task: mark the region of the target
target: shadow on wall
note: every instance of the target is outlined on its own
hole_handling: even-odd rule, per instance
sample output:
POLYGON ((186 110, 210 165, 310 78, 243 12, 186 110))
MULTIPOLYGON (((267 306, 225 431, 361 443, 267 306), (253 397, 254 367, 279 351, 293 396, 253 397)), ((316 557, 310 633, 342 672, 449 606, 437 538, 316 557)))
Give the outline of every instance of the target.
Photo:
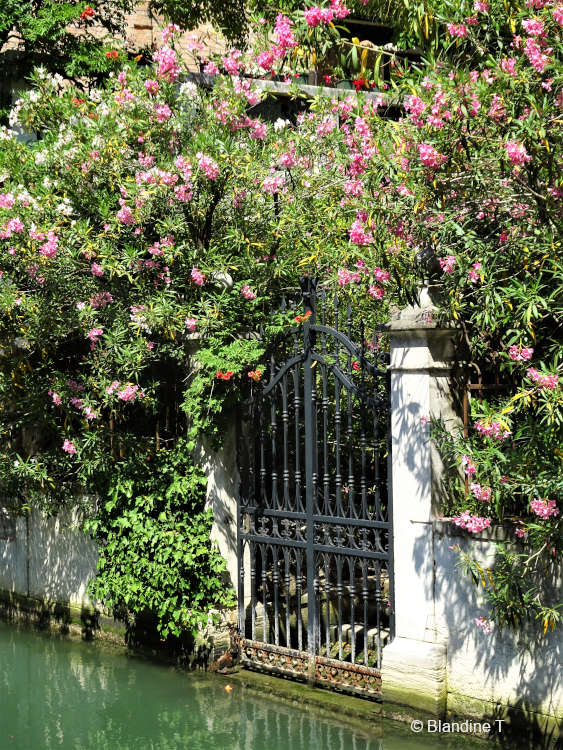
POLYGON ((47 517, 35 510, 31 513, 29 525, 29 592, 31 596, 36 596, 53 601, 67 601, 72 604, 90 604, 86 591, 88 581, 95 576, 98 555, 96 543, 81 530, 82 524, 81 519, 75 511, 63 510, 57 516, 47 517))
MULTIPOLYGON (((465 532, 446 530, 439 524, 433 523, 434 597, 438 637, 447 637, 448 712, 462 717, 466 709, 469 717, 484 707, 475 701, 487 702, 486 719, 501 719, 506 722, 497 736, 497 742, 511 744, 517 738, 519 746, 540 749, 555 746, 556 727, 561 720, 563 692, 561 665, 563 661, 561 631, 549 632, 545 637, 540 634, 539 625, 515 632, 506 629, 500 632, 493 626, 492 634, 487 634, 474 623, 475 618, 486 614, 482 590, 456 568, 457 553, 449 548, 456 543, 466 552, 470 550, 475 557, 489 567, 494 563, 495 545, 491 539, 467 538, 465 532)), ((418 571, 428 562, 423 560, 424 550, 417 550, 415 545, 415 566, 418 571)), ((557 597, 558 581, 553 584, 554 601, 557 597)))
POLYGON ((213 514, 213 523, 211 538, 217 543, 220 553, 226 559, 230 582, 236 590, 238 580, 237 569, 237 503, 239 479, 237 463, 235 420, 233 415, 233 423, 225 432, 221 448, 217 451, 212 451, 205 443, 200 446, 201 455, 205 458, 202 462, 208 478, 206 507, 211 509, 213 514))

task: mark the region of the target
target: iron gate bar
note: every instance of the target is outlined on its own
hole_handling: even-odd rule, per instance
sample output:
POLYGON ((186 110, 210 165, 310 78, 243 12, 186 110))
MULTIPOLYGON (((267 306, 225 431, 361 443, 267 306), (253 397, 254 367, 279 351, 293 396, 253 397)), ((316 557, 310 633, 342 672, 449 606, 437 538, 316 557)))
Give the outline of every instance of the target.
POLYGON ((378 676, 384 639, 393 637, 393 603, 391 490, 382 471, 385 448, 390 465, 389 414, 389 377, 385 371, 367 359, 363 323, 359 323, 360 347, 353 343, 352 306, 346 307, 344 331, 339 329, 339 302, 335 295, 333 328, 327 321, 327 294, 317 292, 314 280, 308 279, 302 282, 302 304, 309 316, 279 339, 282 362, 278 365, 272 349, 269 381, 257 386, 258 395, 252 405, 256 425, 254 462, 248 457, 250 474, 241 470, 241 489, 237 523, 237 544, 239 564, 239 628, 241 644, 248 644, 246 661, 262 669, 284 669, 284 673, 370 695, 379 692, 378 676), (250 599, 248 610, 250 640, 246 638, 245 555, 249 559, 250 599), (317 301, 321 319, 317 322, 317 301))

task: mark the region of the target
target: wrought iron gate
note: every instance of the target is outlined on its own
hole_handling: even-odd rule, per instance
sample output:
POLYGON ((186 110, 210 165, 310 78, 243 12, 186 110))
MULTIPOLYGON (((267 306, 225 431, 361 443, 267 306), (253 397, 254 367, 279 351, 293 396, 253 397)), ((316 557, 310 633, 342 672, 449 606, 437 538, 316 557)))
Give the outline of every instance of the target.
POLYGON ((268 377, 258 387, 240 431, 239 452, 241 484, 238 514, 239 606, 239 644, 244 665, 372 696, 380 692, 381 649, 393 634, 393 602, 391 494, 386 475, 390 459, 388 378, 376 341, 365 342, 363 324, 354 325, 350 305, 344 311, 309 279, 303 281, 293 332, 280 341, 271 356, 268 377))

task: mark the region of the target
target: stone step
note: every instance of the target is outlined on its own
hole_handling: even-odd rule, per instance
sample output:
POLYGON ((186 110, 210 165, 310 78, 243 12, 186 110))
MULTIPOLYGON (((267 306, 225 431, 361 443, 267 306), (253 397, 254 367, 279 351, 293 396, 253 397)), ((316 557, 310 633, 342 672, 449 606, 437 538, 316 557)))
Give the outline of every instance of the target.
MULTIPOLYGON (((343 624, 342 629, 342 639, 343 643, 351 644, 352 640, 352 631, 355 630, 355 635, 356 651, 363 649, 364 643, 364 629, 362 625, 355 625, 353 629, 351 624, 343 624)), ((377 628, 370 628, 367 632, 368 650, 377 649, 377 628)), ((382 648, 386 645, 389 640, 389 629, 382 627, 380 632, 381 644, 382 648)), ((336 642, 338 635, 338 629, 337 625, 330 625, 330 637, 332 642, 336 642)))

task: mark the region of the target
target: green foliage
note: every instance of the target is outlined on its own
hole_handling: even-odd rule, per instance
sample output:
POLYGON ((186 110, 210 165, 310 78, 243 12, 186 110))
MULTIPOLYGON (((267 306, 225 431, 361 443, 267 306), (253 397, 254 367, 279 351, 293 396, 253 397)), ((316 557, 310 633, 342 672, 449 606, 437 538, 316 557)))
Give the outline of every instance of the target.
POLYGON ((157 452, 150 461, 138 454, 114 468, 99 512, 85 526, 100 543, 99 574, 90 584, 90 593, 99 601, 119 611, 138 612, 149 611, 157 616, 161 637, 178 636, 207 624, 210 608, 219 609, 234 605, 234 599, 223 559, 210 541, 212 514, 210 510, 205 510, 206 478, 192 463, 184 441, 178 441, 173 450, 157 452))
POLYGON ((15 58, 13 51, 6 47, 0 55, 0 69, 4 69, 11 79, 27 75, 35 65, 43 65, 47 70, 76 79, 103 74, 111 69, 112 63, 104 55, 112 36, 120 33, 123 29, 125 14, 133 9, 133 0, 101 0, 90 6, 83 0, 69 0, 65 2, 54 0, 5 0, 0 10, 0 50, 9 41, 18 41, 16 48, 20 54, 15 58), (92 8, 94 15, 80 18, 86 8, 92 8))

